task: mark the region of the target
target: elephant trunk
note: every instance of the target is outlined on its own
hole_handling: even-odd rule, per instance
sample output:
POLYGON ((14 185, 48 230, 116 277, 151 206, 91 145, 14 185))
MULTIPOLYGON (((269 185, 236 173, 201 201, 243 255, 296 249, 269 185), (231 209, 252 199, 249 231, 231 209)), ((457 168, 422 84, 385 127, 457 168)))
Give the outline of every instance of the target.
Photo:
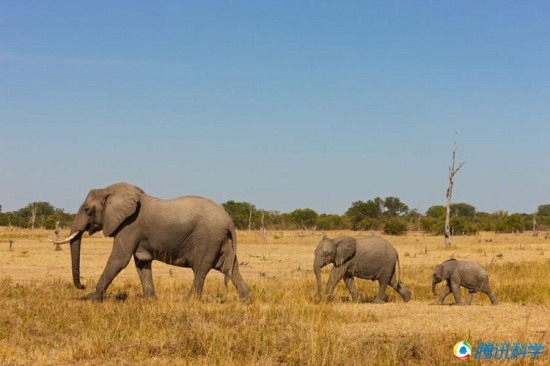
POLYGON ((322 296, 322 291, 321 286, 322 288, 321 281, 321 269, 323 266, 323 264, 319 257, 316 256, 315 261, 314 259, 314 264, 313 268, 316 279, 318 297, 321 298, 322 296))
POLYGON ((70 243, 71 252, 72 272, 73 282, 76 288, 80 289, 84 289, 85 287, 80 281, 80 254, 81 242, 82 232, 78 232, 78 234, 70 243))
POLYGON ((83 208, 81 207, 74 220, 71 225, 70 236, 69 235, 70 242, 71 254, 72 272, 73 282, 76 288, 80 289, 84 289, 85 287, 80 281, 80 257, 81 239, 84 231, 89 227, 88 222, 87 216, 83 208))

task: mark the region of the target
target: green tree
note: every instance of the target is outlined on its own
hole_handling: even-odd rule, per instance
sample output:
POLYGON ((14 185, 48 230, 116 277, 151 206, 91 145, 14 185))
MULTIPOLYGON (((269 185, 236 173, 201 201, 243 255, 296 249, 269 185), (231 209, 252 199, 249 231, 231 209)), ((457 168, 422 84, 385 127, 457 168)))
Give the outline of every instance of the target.
POLYGON ((292 223, 295 228, 300 228, 311 229, 315 227, 317 222, 318 214, 314 210, 307 208, 302 209, 297 209, 293 211, 288 215, 292 223))
POLYGON ((28 204, 27 206, 16 211, 0 213, 0 226, 13 226, 25 228, 29 227, 33 206, 36 211, 36 217, 35 226, 50 229, 55 228, 57 222, 59 222, 61 227, 66 227, 71 223, 75 215, 71 214, 65 213, 63 209, 56 208, 48 202, 37 202, 28 204))
MULTIPOLYGON (((464 203, 457 203, 450 206, 451 212, 450 227, 452 232, 456 234, 473 234, 477 231, 476 210, 474 206, 464 203)), ((426 217, 421 222, 422 227, 426 231, 439 234, 443 234, 445 229, 445 222, 446 210, 445 206, 439 205, 431 206, 426 212, 426 217)))
POLYGON ((457 216, 450 218, 450 224, 452 231, 455 235, 465 235, 472 234, 476 232, 475 226, 472 222, 472 221, 464 217, 457 216))
POLYGON ((0 226, 8 226, 10 224, 10 220, 9 213, 4 213, 0 212, 0 226))
POLYGON ((250 203, 246 202, 238 202, 231 200, 222 204, 222 205, 232 218, 235 225, 238 229, 248 229, 250 224, 254 224, 258 216, 258 212, 254 205, 250 203))
POLYGON ((383 206, 385 209, 384 214, 391 217, 397 216, 401 216, 405 215, 408 211, 409 209, 407 205, 401 202, 399 198, 395 197, 386 197, 383 201, 383 206))
POLYGON ((523 232, 525 228, 525 224, 523 216, 519 214, 515 214, 509 215, 505 212, 499 211, 495 216, 497 220, 495 227, 496 232, 517 232, 515 231, 523 232))
POLYGON ((486 212, 477 212, 474 219, 475 225, 477 230, 480 231, 491 231, 495 230, 495 223, 493 219, 492 215, 486 212))
POLYGON ((381 217, 382 213, 382 200, 379 198, 375 198, 374 200, 370 200, 366 202, 360 200, 353 202, 351 207, 346 211, 345 215, 350 219, 352 226, 352 230, 360 230, 365 228, 361 224, 362 220, 369 219, 372 221, 377 221, 381 217))
POLYGON ((317 220, 317 225, 318 229, 323 230, 341 230, 346 228, 347 223, 344 217, 338 215, 332 214, 320 214, 317 220))
MULTIPOLYGON (((284 220, 284 215, 277 211, 274 211, 260 210, 259 215, 264 215, 264 227, 272 229, 285 229, 286 227, 285 218, 284 220)), ((260 224, 261 226, 261 221, 260 224)))
POLYGON ((19 221, 25 221, 28 223, 24 226, 28 228, 32 215, 33 208, 36 210, 36 220, 35 225, 37 226, 44 227, 44 218, 47 216, 52 216, 55 212, 55 208, 48 202, 43 202, 37 201, 27 205, 26 207, 21 209, 16 212, 19 217, 19 221))
POLYGON ((445 207, 441 205, 436 205, 438 206, 432 206, 425 212, 426 217, 435 218, 439 218, 444 219, 445 217, 445 207))
POLYGON ((384 225, 384 233, 388 234, 389 235, 400 235, 404 234, 407 230, 407 226, 406 224, 402 219, 398 218, 389 218, 384 225))
POLYGON ((467 217, 472 218, 475 216, 476 210, 474 206, 464 203, 455 203, 450 205, 451 211, 451 216, 467 217))
POLYGON ((421 224, 420 224, 422 217, 422 216, 418 211, 417 209, 413 209, 408 211, 404 217, 407 221, 407 230, 416 231, 421 229, 421 224))
POLYGON ((546 204, 538 206, 537 215, 540 216, 546 216, 550 217, 550 204, 546 204))
POLYGON ((422 218, 420 222, 422 230, 428 232, 436 234, 443 234, 444 232, 444 218, 435 218, 427 216, 423 218, 422 218))

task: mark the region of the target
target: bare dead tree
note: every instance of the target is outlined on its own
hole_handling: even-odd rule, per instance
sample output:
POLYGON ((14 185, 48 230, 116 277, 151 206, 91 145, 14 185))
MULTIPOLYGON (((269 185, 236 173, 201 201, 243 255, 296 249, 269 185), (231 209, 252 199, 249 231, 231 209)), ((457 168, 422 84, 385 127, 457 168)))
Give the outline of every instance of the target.
POLYGON ((31 207, 31 215, 30 222, 31 228, 33 231, 35 227, 35 223, 37 214, 37 208, 35 204, 33 203, 31 207))
POLYGON ((267 244, 268 237, 268 233, 267 230, 264 225, 264 212, 262 209, 261 222, 261 226, 260 231, 264 244, 267 244))
POLYGON ((456 146, 456 139, 453 146, 452 154, 452 158, 451 165, 449 168, 449 184, 446 193, 446 206, 445 229, 445 247, 449 247, 451 244, 450 216, 451 211, 450 206, 451 205, 452 193, 454 182, 454 177, 459 170, 461 169, 465 162, 460 162, 457 168, 455 168, 456 146))
POLYGON ((252 223, 252 206, 253 205, 249 204, 249 218, 248 227, 248 231, 251 231, 252 223))
MULTIPOLYGON (((59 242, 59 237, 60 229, 59 225, 60 221, 56 221, 56 227, 54 231, 55 237, 56 242, 59 242)), ((57 251, 61 251, 62 249, 60 245, 56 243, 55 246, 54 250, 57 251)))

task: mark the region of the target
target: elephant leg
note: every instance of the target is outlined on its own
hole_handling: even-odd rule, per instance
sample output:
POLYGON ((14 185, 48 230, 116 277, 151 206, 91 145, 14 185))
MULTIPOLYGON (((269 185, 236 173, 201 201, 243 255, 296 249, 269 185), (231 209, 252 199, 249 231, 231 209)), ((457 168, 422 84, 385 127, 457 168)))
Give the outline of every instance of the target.
POLYGON ((487 292, 487 294, 491 301, 492 305, 497 305, 499 304, 498 300, 495 295, 494 295, 492 291, 488 291, 490 292, 487 292))
POLYGON ((115 239, 114 245, 106 266, 98 281, 95 292, 88 294, 85 299, 88 299, 98 301, 102 301, 107 289, 114 279, 120 272, 123 269, 127 266, 131 259, 133 252, 133 248, 126 247, 119 243, 122 241, 115 239))
POLYGON ((450 285, 451 290, 455 298, 455 303, 458 305, 463 305, 461 297, 460 287, 459 284, 452 282, 450 285))
POLYGON ((193 285, 192 286, 189 292, 188 297, 196 296, 199 299, 201 299, 206 275, 209 271, 209 269, 193 269, 194 275, 193 285))
POLYGON ((499 304, 498 300, 494 294, 489 286, 486 286, 486 289, 482 290, 483 292, 487 294, 490 300, 492 305, 497 305, 499 304))
POLYGON ((143 290, 143 297, 154 297, 155 293, 154 284, 152 276, 152 261, 142 261, 134 256, 134 259, 137 271, 140 278, 143 290))
POLYGON ((330 274, 327 284, 326 293, 324 293, 328 296, 332 295, 338 283, 343 277, 346 271, 346 268, 342 268, 345 266, 341 266, 339 267, 334 266, 331 271, 330 274))
POLYGON ((483 292, 488 295, 488 296, 491 301, 492 305, 498 305, 498 300, 495 295, 494 295, 487 279, 484 284, 481 290, 483 292))
POLYGON ((444 301, 447 296, 451 293, 451 289, 449 285, 450 284, 447 284, 444 289, 440 295, 438 299, 438 303, 441 304, 443 304, 444 301))
POLYGON ((466 300, 466 304, 469 305, 471 305, 473 297, 476 292, 475 290, 469 290, 466 300))
POLYGON ((411 291, 402 286, 401 282, 397 281, 395 273, 392 276, 391 283, 390 281, 390 286, 395 289, 397 293, 401 296, 404 302, 408 302, 410 300, 411 296, 411 291))
POLYGON ((346 275, 344 278, 345 284, 352 296, 352 299, 354 302, 358 302, 359 300, 358 291, 355 285, 353 276, 349 275, 346 275))
POLYGON ((379 279, 379 288, 377 296, 374 301, 374 303, 381 304, 381 303, 385 303, 386 293, 385 295, 386 289, 388 284, 384 281, 380 281, 379 279))

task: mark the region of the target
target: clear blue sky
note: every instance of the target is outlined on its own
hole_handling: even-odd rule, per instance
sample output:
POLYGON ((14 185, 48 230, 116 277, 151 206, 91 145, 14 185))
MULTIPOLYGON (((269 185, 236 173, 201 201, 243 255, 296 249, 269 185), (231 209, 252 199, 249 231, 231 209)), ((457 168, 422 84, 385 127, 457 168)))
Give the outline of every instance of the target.
POLYGON ((470 203, 480 211, 532 212, 550 201, 550 3, 543 1, 71 1, 1 1, 0 6, 0 199, 4 211, 16 210, 38 199, 75 213, 89 190, 121 181, 134 183, 153 196, 168 198, 188 194, 203 195, 221 203, 229 200, 248 201, 260 208, 288 212, 305 206, 319 212, 343 214, 353 201, 393 196, 423 213, 429 206, 444 204, 453 140, 458 139, 457 161, 467 161, 456 177, 453 201, 470 203))

